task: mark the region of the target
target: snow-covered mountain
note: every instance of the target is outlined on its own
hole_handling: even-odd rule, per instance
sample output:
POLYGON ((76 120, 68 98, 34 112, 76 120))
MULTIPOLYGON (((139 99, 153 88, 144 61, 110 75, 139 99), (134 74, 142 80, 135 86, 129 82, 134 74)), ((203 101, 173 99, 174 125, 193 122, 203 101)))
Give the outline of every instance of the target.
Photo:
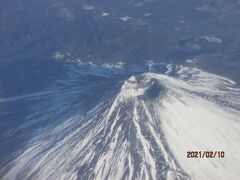
POLYGON ((157 64, 152 63, 145 67, 137 67, 129 69, 123 65, 101 65, 80 63, 78 66, 68 66, 68 75, 47 89, 43 92, 12 98, 0 99, 0 104, 27 102, 32 104, 28 109, 28 114, 25 122, 5 133, 6 142, 16 140, 16 134, 20 133, 24 140, 24 145, 16 151, 1 165, 0 175, 1 179, 121 179, 165 179, 169 180, 178 179, 222 179, 234 180, 240 177, 240 158, 239 153, 240 143, 240 90, 236 87, 234 82, 224 77, 208 73, 199 69, 180 66, 157 64), (225 158, 187 158, 187 151, 225 151, 225 158))

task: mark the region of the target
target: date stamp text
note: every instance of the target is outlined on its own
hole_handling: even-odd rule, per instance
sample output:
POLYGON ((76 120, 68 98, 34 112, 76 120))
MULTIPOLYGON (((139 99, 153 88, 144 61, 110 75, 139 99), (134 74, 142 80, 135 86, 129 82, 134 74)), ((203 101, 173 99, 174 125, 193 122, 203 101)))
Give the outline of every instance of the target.
POLYGON ((187 158, 224 158, 225 156, 225 152, 223 151, 187 151, 187 158))

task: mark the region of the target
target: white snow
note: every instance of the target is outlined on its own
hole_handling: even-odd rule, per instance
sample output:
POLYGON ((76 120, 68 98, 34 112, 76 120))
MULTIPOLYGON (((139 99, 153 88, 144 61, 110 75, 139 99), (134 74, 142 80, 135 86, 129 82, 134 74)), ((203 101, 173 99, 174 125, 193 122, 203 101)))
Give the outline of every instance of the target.
POLYGON ((94 6, 90 5, 83 5, 83 7, 82 5, 83 9, 88 10, 93 10, 94 8, 94 6))
MULTIPOLYGON (((133 114, 133 121, 134 125, 136 128, 136 133, 137 137, 141 143, 141 144, 143 148, 144 157, 143 155, 144 159, 145 157, 144 161, 146 164, 142 164, 143 167, 145 167, 141 170, 145 171, 145 175, 146 174, 150 173, 147 170, 146 163, 147 165, 148 163, 150 167, 151 165, 151 170, 150 175, 146 176, 149 177, 152 175, 153 179, 156 179, 156 167, 155 162, 150 152, 150 148, 151 146, 145 137, 143 136, 142 131, 139 124, 139 116, 137 112, 137 108, 138 104, 135 104, 133 114)), ((141 173, 141 175, 141 180, 143 177, 141 173)))
POLYGON ((240 176, 239 167, 240 169, 240 158, 239 154, 240 144, 236 142, 240 142, 240 123, 239 121, 240 113, 234 113, 211 102, 199 98, 188 96, 178 96, 178 98, 169 96, 163 102, 163 108, 159 112, 159 116, 161 117, 164 133, 165 135, 171 150, 184 170, 192 177, 199 180, 206 179, 226 179, 233 180, 240 176), (225 151, 226 157, 222 159, 197 159, 188 159, 186 156, 187 151, 225 151))
POLYGON ((122 16, 124 17, 120 17, 119 19, 126 22, 127 21, 131 19, 131 17, 127 16, 122 16))
MULTIPOLYGON (((200 180, 205 179, 233 180, 240 177, 240 157, 239 155, 240 143, 240 112, 231 109, 207 100, 202 97, 191 94, 187 91, 211 94, 225 95, 232 92, 225 92, 218 87, 232 86, 230 85, 235 83, 226 78, 195 69, 191 69, 182 67, 179 71, 180 79, 173 78, 162 75, 158 75, 151 73, 147 73, 145 76, 157 78, 167 86, 170 91, 165 96, 163 100, 161 98, 155 105, 155 109, 158 113, 159 119, 161 122, 165 137, 171 150, 185 172, 191 176, 194 179, 200 180), (225 151, 226 157, 222 159, 216 158, 208 159, 204 158, 200 159, 188 159, 186 156, 187 151, 225 151), (184 78, 187 72, 194 76, 188 80, 184 78)), ((240 98, 237 102, 234 103, 240 104, 240 98)))
POLYGON ((147 89, 147 87, 140 87, 137 82, 136 78, 133 76, 132 76, 126 81, 125 81, 122 87, 120 92, 121 96, 125 97, 126 98, 133 97, 137 97, 143 95, 144 93, 147 89))
POLYGON ((147 17, 153 15, 150 13, 146 13, 143 15, 147 17))
POLYGON ((208 42, 215 43, 222 43, 223 42, 222 39, 219 38, 215 36, 203 36, 199 37, 201 38, 208 41, 208 42))
POLYGON ((102 14, 103 18, 105 16, 109 16, 110 14, 106 12, 103 12, 102 14))
POLYGON ((193 58, 191 59, 186 59, 185 62, 191 64, 193 64, 197 62, 197 58, 193 58))
POLYGON ((55 52, 53 56, 55 59, 60 60, 64 59, 65 56, 63 56, 65 55, 59 52, 55 52))

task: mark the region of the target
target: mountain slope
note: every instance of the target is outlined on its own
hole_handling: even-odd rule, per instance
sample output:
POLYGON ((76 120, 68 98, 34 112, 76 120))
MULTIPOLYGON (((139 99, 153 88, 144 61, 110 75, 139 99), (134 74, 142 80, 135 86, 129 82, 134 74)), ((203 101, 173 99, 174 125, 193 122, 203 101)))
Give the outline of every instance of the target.
MULTIPOLYGON (((126 68, 109 66, 85 65, 81 64, 78 69, 70 69, 68 77, 54 86, 55 91, 39 95, 18 98, 28 101, 30 97, 43 99, 32 109, 32 116, 29 116, 25 124, 17 128, 23 131, 26 128, 50 121, 42 130, 36 129, 22 149, 14 156, 1 168, 0 175, 3 179, 129 179, 236 179, 239 175, 240 159, 238 154, 240 145, 236 142, 240 142, 240 101, 240 92, 229 79, 202 71, 198 69, 168 65, 152 65, 150 71, 143 68, 125 71, 126 68), (202 159, 187 159, 187 151, 225 151, 225 158, 202 159)), ((16 99, 2 99, 0 102, 16 101, 16 99)))

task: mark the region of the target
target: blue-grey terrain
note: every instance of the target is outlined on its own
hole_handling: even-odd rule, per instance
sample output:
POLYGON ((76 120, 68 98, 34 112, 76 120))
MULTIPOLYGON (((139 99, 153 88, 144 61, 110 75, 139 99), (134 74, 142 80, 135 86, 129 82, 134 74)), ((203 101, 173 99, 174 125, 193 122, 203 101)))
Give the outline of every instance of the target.
POLYGON ((240 0, 121 0, 1 0, 0 5, 0 179, 9 180, 69 180, 73 179, 88 180, 191 180, 240 180, 240 59, 240 0), (187 151, 225 151, 225 158, 187 158, 187 151))

